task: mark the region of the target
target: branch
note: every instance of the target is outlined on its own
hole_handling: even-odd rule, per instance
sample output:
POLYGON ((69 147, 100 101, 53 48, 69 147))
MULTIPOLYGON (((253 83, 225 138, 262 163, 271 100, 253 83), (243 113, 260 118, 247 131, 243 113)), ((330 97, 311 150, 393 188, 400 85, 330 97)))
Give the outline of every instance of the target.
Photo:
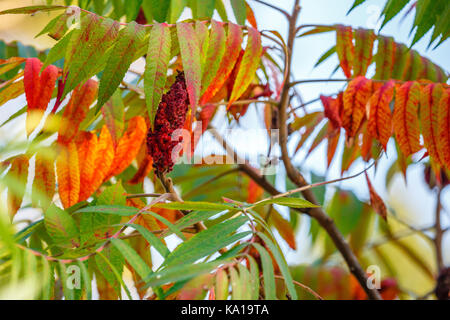
MULTIPOLYGON (((308 213, 312 217, 324 228, 345 260, 351 272, 357 279, 369 298, 378 300, 382 299, 379 293, 376 289, 367 288, 368 278, 366 273, 363 269, 343 236, 337 228, 333 220, 320 208, 311 208, 308 213)), ((306 181, 299 171, 294 167, 289 156, 287 145, 288 130, 287 127, 287 109, 289 102, 289 85, 285 85, 281 94, 279 109, 279 132, 280 144, 282 155, 282 159, 286 169, 287 174, 290 180, 299 187, 303 187, 308 185, 306 181)), ((289 20, 288 45, 289 58, 285 67, 288 73, 290 74, 293 49, 296 31, 296 22, 300 9, 299 0, 295 0, 293 12, 289 20)), ((314 204, 319 204, 314 194, 310 188, 301 192, 305 199, 314 204)))
POLYGON ((437 200, 435 215, 435 233, 434 242, 436 251, 436 255, 438 270, 439 272, 444 269, 445 265, 444 264, 442 248, 442 244, 443 232, 441 224, 441 211, 442 207, 441 200, 441 193, 442 189, 440 188, 439 187, 437 194, 437 200))

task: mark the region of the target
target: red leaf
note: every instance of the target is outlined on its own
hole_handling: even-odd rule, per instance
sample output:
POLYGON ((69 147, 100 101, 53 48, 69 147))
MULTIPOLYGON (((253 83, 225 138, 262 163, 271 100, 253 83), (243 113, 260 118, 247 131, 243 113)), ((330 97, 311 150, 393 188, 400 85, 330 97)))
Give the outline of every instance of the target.
POLYGON ((247 191, 247 203, 253 203, 257 201, 263 195, 264 191, 253 179, 250 179, 248 184, 247 191))
POLYGON ((368 67, 372 61, 373 45, 374 41, 376 38, 374 31, 362 28, 358 28, 355 32, 355 59, 353 69, 353 76, 365 76, 367 71, 368 67))
POLYGON ((320 95, 320 98, 322 102, 324 109, 324 115, 329 119, 332 124, 334 128, 339 128, 342 126, 342 122, 339 113, 339 99, 337 98, 333 98, 328 96, 320 95))
POLYGON ((371 136, 379 140, 385 150, 388 141, 392 134, 392 126, 390 106, 389 105, 393 98, 394 92, 395 82, 391 80, 387 82, 382 86, 372 95, 367 104, 368 118, 368 130, 371 136))
POLYGON ((421 149, 420 142, 420 133, 419 126, 418 111, 420 92, 420 86, 417 82, 409 81, 400 86, 396 91, 396 95, 393 118, 393 123, 395 135, 401 151, 406 157, 420 150, 421 149))
POLYGON ((80 184, 79 162, 77 149, 74 142, 71 142, 66 145, 61 145, 61 151, 56 160, 56 164, 58 183, 58 190, 62 204, 65 209, 77 203, 79 198, 80 184))
POLYGON ((7 174, 7 177, 12 180, 14 180, 13 183, 21 183, 18 187, 13 190, 10 188, 8 188, 7 197, 8 211, 12 219, 20 207, 24 196, 28 175, 29 161, 28 157, 24 155, 21 155, 14 158, 11 163, 11 167, 7 174))
POLYGON ((24 81, 25 93, 27 101, 28 107, 30 109, 36 109, 36 102, 39 96, 40 90, 40 78, 39 74, 42 66, 42 62, 36 58, 29 58, 26 62, 24 72, 24 81))
POLYGON ((439 108, 441 97, 443 93, 443 88, 441 84, 432 83, 422 88, 420 99, 420 118, 422 130, 422 134, 424 139, 424 144, 427 149, 429 154, 438 165, 442 165, 443 161, 441 155, 438 151, 439 135, 439 108))
POLYGON ((371 183, 367 174, 367 172, 365 172, 366 179, 369 190, 370 196, 370 203, 372 207, 375 211, 378 214, 385 220, 387 220, 387 210, 385 205, 383 201, 379 195, 376 192, 371 183))
POLYGON ((347 132, 347 137, 354 137, 360 126, 365 115, 365 106, 372 93, 372 81, 362 76, 358 76, 349 83, 343 95, 343 109, 342 124, 347 132))
POLYGON ((447 88, 443 93, 439 105, 438 133, 439 138, 437 147, 437 151, 441 156, 442 161, 445 163, 446 167, 450 170, 450 88, 447 88))

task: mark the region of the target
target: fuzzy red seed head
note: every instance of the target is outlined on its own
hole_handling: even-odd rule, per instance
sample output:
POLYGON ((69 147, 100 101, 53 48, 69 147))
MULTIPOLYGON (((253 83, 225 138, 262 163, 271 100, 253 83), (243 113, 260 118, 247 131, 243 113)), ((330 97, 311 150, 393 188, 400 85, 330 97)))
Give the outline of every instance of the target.
POLYGON ((185 122, 189 101, 185 80, 184 73, 180 72, 177 76, 169 91, 163 95, 156 114, 153 130, 149 129, 147 139, 148 152, 153 159, 153 167, 160 172, 168 172, 172 170, 174 163, 172 157, 173 148, 183 139, 181 137, 173 142, 172 135, 176 129, 182 129, 185 122))

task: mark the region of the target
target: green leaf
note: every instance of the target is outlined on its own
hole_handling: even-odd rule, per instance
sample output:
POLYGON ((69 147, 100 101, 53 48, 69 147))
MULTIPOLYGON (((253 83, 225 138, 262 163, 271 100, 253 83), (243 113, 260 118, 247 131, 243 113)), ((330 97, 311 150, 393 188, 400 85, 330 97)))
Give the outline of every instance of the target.
POLYGON ((231 267, 227 270, 229 270, 231 284, 232 294, 232 300, 243 300, 243 292, 242 294, 243 289, 242 286, 245 285, 241 279, 237 271, 234 267, 231 267))
POLYGON ((238 24, 241 25, 245 25, 245 23, 247 16, 246 9, 246 5, 245 0, 230 0, 232 8, 233 8, 234 15, 238 24))
POLYGON ((107 18, 103 19, 93 14, 87 14, 81 21, 81 29, 76 29, 69 42, 65 57, 65 61, 63 73, 63 79, 66 78, 63 96, 75 88, 80 83, 88 79, 97 73, 98 66, 103 64, 102 59, 107 59, 106 51, 113 43, 118 33, 120 24, 116 21, 107 18))
POLYGON ((269 199, 258 202, 253 206, 258 207, 269 204, 276 204, 293 208, 310 208, 319 207, 304 199, 298 198, 285 197, 281 197, 279 198, 269 199))
POLYGON ((346 14, 347 15, 357 7, 366 1, 367 0, 355 0, 352 6, 348 11, 346 14))
POLYGON ((314 66, 314 68, 318 66, 333 54, 336 53, 336 46, 334 45, 321 56, 318 60, 314 66))
POLYGON ((123 287, 129 299, 129 300, 133 300, 131 295, 129 291, 122 278, 123 269, 124 261, 123 257, 118 250, 114 247, 109 247, 101 251, 96 253, 95 258, 96 263, 100 272, 105 278, 108 282, 118 293, 120 296, 120 287, 123 287))
POLYGON ((271 258, 269 254, 264 247, 257 243, 253 243, 253 245, 258 251, 260 255, 262 264, 264 283, 264 291, 266 300, 277 300, 276 293, 276 287, 275 282, 274 271, 271 258))
POLYGON ((71 240, 77 242, 79 242, 77 238, 79 234, 78 228, 73 218, 65 211, 53 204, 52 203, 46 212, 45 211, 44 217, 44 221, 47 232, 56 243, 66 243, 71 240))
POLYGON ((262 233, 258 233, 259 236, 264 242, 271 252, 277 262, 281 272, 284 279, 289 293, 291 297, 291 299, 296 300, 298 299, 297 292, 296 292, 292 277, 289 270, 287 263, 279 248, 275 246, 275 245, 266 235, 262 233))
POLYGON ((2 11, 0 11, 0 15, 9 14, 31 14, 35 13, 39 11, 44 12, 66 9, 68 7, 64 6, 56 5, 51 6, 43 5, 38 5, 34 6, 29 6, 17 8, 10 9, 2 11))
POLYGON ((187 90, 189 95, 189 99, 191 110, 196 110, 201 88, 202 71, 201 68, 201 53, 199 40, 192 25, 188 23, 177 23, 177 33, 183 67, 185 75, 187 90))
POLYGON ((382 14, 384 17, 383 21, 380 27, 379 31, 395 16, 403 9, 409 1, 410 0, 388 0, 385 5, 383 9, 382 14))
POLYGON ((129 226, 133 228, 139 232, 147 241, 150 245, 151 245, 160 253, 163 258, 166 258, 170 253, 169 249, 168 249, 160 239, 151 232, 142 226, 140 225, 135 224, 131 224, 127 226, 129 226))
POLYGON ((154 287, 159 286, 166 283, 176 282, 185 280, 190 279, 198 275, 203 274, 210 271, 218 266, 224 262, 222 261, 215 261, 213 262, 203 263, 187 265, 177 265, 152 274, 149 277, 145 278, 146 286, 149 287, 154 287))
POLYGON ((258 264, 252 256, 247 256, 250 266, 250 300, 258 300, 259 298, 259 293, 260 281, 258 264))
POLYGON ((150 32, 146 64, 144 75, 144 88, 147 108, 149 115, 152 129, 157 109, 161 99, 165 86, 167 75, 167 71, 170 58, 171 41, 170 28, 165 24, 155 24, 150 32))
POLYGON ((152 272, 151 268, 146 264, 143 260, 131 246, 123 240, 114 238, 111 241, 114 246, 118 249, 123 256, 137 273, 140 277, 144 279, 148 277, 152 272))
POLYGON ((227 204, 222 204, 206 202, 196 201, 197 202, 189 201, 183 202, 158 203, 153 205, 153 207, 179 210, 187 210, 206 211, 215 210, 220 211, 234 209, 233 207, 227 204))
POLYGON ((246 216, 241 215, 241 216, 231 219, 219 224, 215 225, 208 229, 200 232, 187 241, 179 245, 166 259, 162 265, 166 267, 176 264, 186 264, 197 261, 201 258, 213 253, 235 241, 239 240, 239 239, 248 235, 246 231, 230 237, 228 235, 236 230, 249 220, 246 216))
POLYGON ((213 14, 216 0, 190 0, 191 2, 191 8, 193 12, 193 15, 194 19, 207 18, 211 18, 213 14))
POLYGON ((142 6, 146 16, 149 14, 158 22, 165 22, 168 15, 170 4, 171 1, 163 0, 143 0, 142 6))
POLYGON ((76 213, 101 213, 114 215, 125 216, 130 216, 138 213, 139 209, 132 207, 120 205, 97 205, 95 206, 91 206, 82 208, 76 211, 76 213))
POLYGON ((71 37, 75 34, 75 30, 73 30, 68 33, 53 46, 50 50, 44 63, 42 68, 44 68, 44 69, 49 65, 63 58, 66 52, 66 50, 71 40, 71 37))
POLYGON ((133 21, 120 31, 112 50, 113 54, 109 55, 108 59, 99 84, 97 110, 100 110, 104 103, 106 103, 116 90, 120 84, 134 59, 134 55, 138 47, 142 42, 146 33, 145 28, 133 21))
POLYGON ((113 139, 117 143, 118 139, 122 136, 124 128, 124 122, 125 118, 124 105, 121 95, 121 90, 117 89, 109 100, 103 105, 102 110, 103 117, 113 139))
POLYGON ((176 225, 179 229, 183 229, 192 225, 193 225, 198 222, 203 221, 217 214, 217 211, 193 211, 195 212, 191 212, 183 217, 177 221, 176 225))
POLYGON ((173 224, 165 218, 158 214, 150 211, 146 211, 145 214, 147 214, 151 215, 155 218, 163 223, 167 226, 169 230, 175 234, 183 240, 186 240, 186 238, 179 228, 173 224))
POLYGON ((86 295, 86 300, 91 300, 92 298, 92 293, 91 278, 87 269, 84 263, 84 262, 78 260, 77 263, 80 268, 81 274, 83 281, 84 286, 86 295))
POLYGON ((227 300, 229 288, 229 284, 227 272, 222 269, 221 269, 216 272, 215 292, 215 296, 216 300, 227 300))
POLYGON ((243 265, 238 263, 238 267, 241 285, 241 299, 244 300, 251 300, 252 298, 253 289, 250 283, 251 277, 249 270, 243 265))

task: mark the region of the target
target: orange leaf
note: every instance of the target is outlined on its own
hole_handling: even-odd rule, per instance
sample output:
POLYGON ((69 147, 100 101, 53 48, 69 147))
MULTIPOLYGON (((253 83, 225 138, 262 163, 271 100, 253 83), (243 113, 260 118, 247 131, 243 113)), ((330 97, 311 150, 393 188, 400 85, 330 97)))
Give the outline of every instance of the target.
POLYGON ((372 92, 372 81, 362 76, 359 76, 354 79, 350 81, 343 95, 343 109, 342 126, 346 129, 347 133, 347 137, 354 137, 360 126, 365 115, 365 108, 366 104, 370 97, 372 92))
POLYGON ((420 118, 422 130, 422 134, 424 139, 424 144, 429 154, 438 165, 442 165, 443 161, 441 155, 438 151, 439 135, 439 109, 441 97, 443 93, 443 88, 441 84, 432 83, 422 88, 420 99, 420 118))
POLYGON ((76 146, 74 142, 70 142, 66 145, 61 145, 61 150, 56 161, 56 166, 58 182, 58 189, 61 201, 64 207, 67 208, 77 203, 79 198, 80 180, 78 154, 76 146))
POLYGON ((242 32, 241 27, 233 23, 228 23, 228 33, 226 45, 227 50, 221 62, 219 69, 216 74, 214 78, 206 90, 203 94, 200 100, 200 104, 204 104, 210 100, 222 87, 225 82, 232 71, 241 50, 242 36, 242 32))
POLYGON ((96 154, 94 156, 94 172, 91 180, 89 184, 82 187, 87 189, 86 193, 90 195, 94 192, 100 187, 110 171, 113 163, 115 154, 114 150, 113 141, 110 133, 106 125, 104 125, 99 136, 96 150, 96 154))
POLYGON ((352 27, 348 26, 338 25, 336 28, 336 51, 338 55, 339 59, 340 65, 346 77, 350 78, 352 74, 351 71, 354 59, 355 53, 355 49, 353 43, 353 32, 352 27))
POLYGON ((379 140, 385 150, 388 141, 392 134, 392 126, 390 106, 389 105, 393 98, 394 92, 395 82, 391 80, 387 82, 374 93, 367 104, 368 116, 368 130, 371 136, 379 140))
POLYGON ((365 76, 368 68, 372 60, 373 44, 376 37, 374 31, 362 28, 358 28, 355 32, 355 59, 353 69, 353 76, 365 76))
POLYGON ((48 207, 54 195, 55 191, 55 175, 54 160, 50 159, 48 155, 47 155, 43 151, 36 153, 35 166, 35 175, 33 183, 33 194, 37 193, 38 202, 36 205, 40 206, 44 208, 48 207))
POLYGON ((441 156, 442 161, 443 161, 448 169, 450 169, 450 89, 446 89, 443 93, 439 105, 438 133, 439 138, 438 140, 437 151, 441 156))
POLYGON ((370 197, 370 204, 377 214, 379 214, 385 221, 387 218, 387 210, 385 205, 383 201, 379 195, 377 193, 373 187, 366 172, 365 173, 366 179, 369 191, 370 197))
POLYGON ((7 175, 10 179, 14 179, 15 183, 19 182, 21 184, 21 188, 18 188, 14 190, 10 190, 8 187, 7 197, 8 211, 12 219, 20 207, 23 200, 28 174, 29 161, 28 157, 24 155, 21 155, 14 158, 11 163, 11 167, 7 175))
POLYGON ((270 218, 274 225, 277 230, 279 231, 280 235, 292 249, 296 250, 296 246, 295 235, 294 231, 290 223, 279 214, 278 211, 272 208, 270 218))
POLYGON ((145 120, 142 116, 137 116, 130 119, 129 124, 127 130, 118 142, 113 163, 111 166, 109 174, 106 178, 106 180, 111 177, 120 173, 128 167, 131 163, 138 153, 147 133, 147 128, 145 120))
POLYGON ((395 135, 401 151, 406 157, 420 150, 421 149, 420 142, 420 133, 419 126, 418 111, 420 92, 420 86, 417 82, 409 81, 399 87, 396 91, 396 96, 393 117, 393 123, 395 135))
POLYGON ((252 179, 250 179, 248 184, 247 193, 248 193, 247 198, 247 203, 253 203, 259 199, 263 194, 264 190, 252 179))
POLYGON ((91 194, 89 186, 92 180, 95 170, 95 161, 97 153, 98 142, 98 138, 94 133, 88 132, 80 132, 78 136, 74 139, 77 146, 79 160, 80 182, 80 186, 79 201, 83 201, 89 198, 91 194))
POLYGON ((340 129, 330 130, 331 128, 330 126, 329 128, 327 144, 327 168, 329 167, 334 156, 336 151, 340 136, 340 129))
POLYGON ((75 137, 78 131, 79 126, 84 119, 88 111, 90 106, 95 100, 98 89, 98 84, 96 80, 89 79, 82 85, 77 86, 74 90, 70 99, 64 111, 61 121, 61 125, 58 134, 58 142, 67 143, 75 137))

